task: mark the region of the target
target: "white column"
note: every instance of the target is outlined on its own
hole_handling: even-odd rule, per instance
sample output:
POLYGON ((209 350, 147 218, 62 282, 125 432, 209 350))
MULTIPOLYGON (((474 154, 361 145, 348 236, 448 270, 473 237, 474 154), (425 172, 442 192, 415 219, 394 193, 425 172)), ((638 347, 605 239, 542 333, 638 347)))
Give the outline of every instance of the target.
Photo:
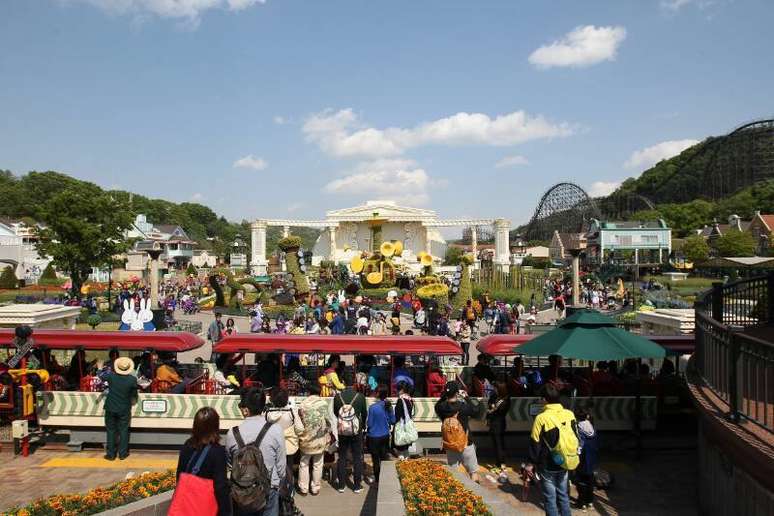
POLYGON ((251 223, 251 266, 252 274, 257 275, 267 275, 266 245, 266 234, 267 226, 266 221, 260 220, 251 223))
POLYGON ((478 253, 477 230, 477 226, 471 226, 471 251, 474 258, 474 262, 478 263, 478 253))
POLYGON ((290 232, 290 227, 288 226, 283 226, 283 234, 282 232, 283 238, 287 238, 289 236, 290 232))
POLYGON ((495 236, 495 253, 494 262, 502 268, 507 269, 510 263, 509 234, 510 226, 510 221, 505 219, 496 219, 493 224, 495 236))
POLYGON ((330 260, 335 261, 336 259, 336 226, 331 226, 328 228, 329 234, 330 243, 329 258, 330 260))

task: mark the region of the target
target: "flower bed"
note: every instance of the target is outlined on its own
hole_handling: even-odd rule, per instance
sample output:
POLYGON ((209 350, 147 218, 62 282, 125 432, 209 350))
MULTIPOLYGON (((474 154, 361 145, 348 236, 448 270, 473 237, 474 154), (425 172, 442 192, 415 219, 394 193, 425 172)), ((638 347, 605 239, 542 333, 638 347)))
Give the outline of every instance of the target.
POLYGON ((3 514, 9 516, 76 516, 94 514, 125 505, 129 503, 174 489, 175 485, 175 472, 171 470, 160 473, 148 473, 104 487, 94 489, 85 494, 64 494, 38 500, 26 506, 13 508, 3 514))
POLYGON ((462 515, 491 516, 492 513, 482 499, 466 488, 463 484, 456 480, 442 464, 425 459, 403 461, 396 465, 402 488, 407 516, 462 515))

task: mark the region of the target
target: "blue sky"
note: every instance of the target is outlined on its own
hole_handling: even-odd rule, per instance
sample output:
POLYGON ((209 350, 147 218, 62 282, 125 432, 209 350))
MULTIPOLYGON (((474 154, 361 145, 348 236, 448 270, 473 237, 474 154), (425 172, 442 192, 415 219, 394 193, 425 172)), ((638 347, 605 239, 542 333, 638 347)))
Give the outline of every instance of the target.
POLYGON ((527 222, 543 191, 558 181, 571 180, 599 194, 697 140, 726 132, 745 121, 774 114, 771 95, 774 3, 769 0, 657 0, 460 2, 456 1, 140 0, 3 0, 0 13, 0 167, 17 171, 55 169, 99 184, 177 201, 197 200, 229 218, 321 218, 325 211, 380 198, 436 209, 442 217, 508 217, 516 224, 527 222))

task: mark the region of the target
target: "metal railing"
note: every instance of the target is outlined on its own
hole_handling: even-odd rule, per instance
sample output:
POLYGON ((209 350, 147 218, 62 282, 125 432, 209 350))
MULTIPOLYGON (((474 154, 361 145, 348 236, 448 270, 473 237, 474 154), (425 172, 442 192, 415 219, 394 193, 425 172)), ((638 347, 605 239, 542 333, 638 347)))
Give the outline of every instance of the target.
POLYGON ((774 273, 767 276, 747 279, 724 285, 717 283, 696 302, 696 351, 695 362, 705 382, 712 391, 729 405, 729 417, 736 422, 742 419, 750 421, 770 431, 774 431, 774 342, 769 342, 751 334, 751 332, 765 332, 770 327, 774 336, 774 299, 774 273))

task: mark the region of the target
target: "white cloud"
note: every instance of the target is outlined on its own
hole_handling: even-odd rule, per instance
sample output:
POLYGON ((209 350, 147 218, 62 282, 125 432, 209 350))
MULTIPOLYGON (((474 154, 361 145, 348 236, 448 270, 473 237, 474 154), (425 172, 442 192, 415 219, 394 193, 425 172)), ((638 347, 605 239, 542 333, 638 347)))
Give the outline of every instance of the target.
POLYGON ((273 122, 277 125, 284 125, 288 122, 287 121, 283 116, 275 115, 273 118, 273 122))
POLYGON ((661 0, 660 5, 662 9, 672 12, 676 12, 687 6, 693 5, 702 10, 709 8, 718 3, 719 3, 719 0, 661 0))
POLYGON ((590 188, 587 188, 587 192, 590 197, 603 197, 609 195, 614 191, 620 186, 621 182, 612 181, 612 182, 598 181, 591 184, 590 188))
POLYGON ((495 164, 495 168, 513 167, 529 165, 529 161, 524 156, 518 155, 504 157, 495 164))
POLYGON ((204 195, 201 193, 197 192, 192 195, 190 200, 194 202, 198 202, 203 200, 204 199, 204 195))
POLYGON ((368 195, 372 200, 376 191, 377 197, 394 199, 406 204, 425 204, 429 201, 428 188, 432 186, 439 187, 445 185, 445 181, 432 179, 427 172, 412 160, 404 159, 381 159, 373 161, 360 163, 343 177, 331 181, 324 186, 323 190, 328 193, 357 195, 362 194, 368 195))
POLYGON ((288 213, 293 213, 297 211, 301 208, 302 208, 304 204, 299 202, 295 202, 288 205, 287 208, 288 213))
POLYGON ((263 170, 267 168, 268 164, 263 158, 259 157, 255 157, 251 154, 237 160, 233 164, 233 168, 247 168, 257 170, 263 170))
POLYGON ((267 0, 64 0, 71 2, 85 2, 114 14, 132 14, 140 17, 150 15, 157 16, 163 18, 183 19, 188 21, 191 27, 195 28, 198 24, 201 15, 208 10, 217 9, 227 9, 233 11, 240 11, 258 4, 264 4, 267 0))
POLYGON ((691 139, 686 139, 682 140, 675 140, 662 142, 652 146, 633 152, 629 159, 624 163, 624 167, 630 169, 638 169, 643 170, 652 166, 662 160, 675 156, 690 147, 699 143, 699 140, 691 139))
POLYGON ((348 108, 339 111, 327 110, 310 116, 301 128, 309 141, 317 144, 324 152, 337 157, 363 156, 376 157, 396 156, 411 148, 427 145, 460 145, 473 144, 497 146, 509 146, 537 139, 567 136, 575 131, 566 123, 551 123, 541 115, 532 116, 521 110, 492 118, 485 114, 460 112, 454 115, 408 128, 393 127, 381 129, 364 126, 352 109, 348 108))
POLYGON ((618 47, 626 37, 626 29, 620 26, 596 27, 592 25, 578 27, 568 33, 561 39, 540 47, 531 54, 528 59, 530 63, 539 68, 544 69, 555 67, 587 67, 605 61, 615 59, 618 47))

